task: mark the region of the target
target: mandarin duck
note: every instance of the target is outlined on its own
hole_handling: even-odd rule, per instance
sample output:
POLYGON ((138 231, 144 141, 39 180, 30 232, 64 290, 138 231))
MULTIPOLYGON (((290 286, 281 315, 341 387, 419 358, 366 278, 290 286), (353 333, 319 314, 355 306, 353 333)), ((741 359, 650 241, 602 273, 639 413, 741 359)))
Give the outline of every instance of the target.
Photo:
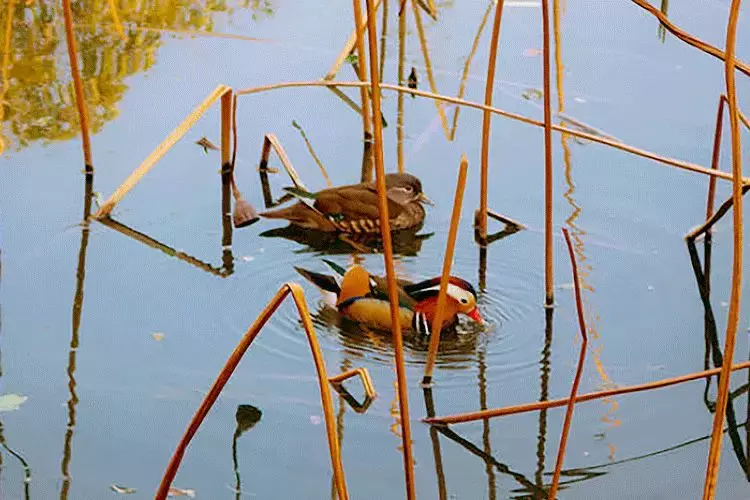
MULTIPOLYGON (((376 184, 371 182, 329 188, 313 193, 291 188, 286 189, 301 200, 288 207, 261 213, 258 215, 271 219, 285 219, 297 226, 318 231, 350 233, 380 233, 380 225, 376 184)), ((422 192, 421 181, 415 176, 405 173, 392 173, 386 175, 386 189, 391 230, 407 229, 421 224, 425 217, 425 210, 421 203, 433 204, 422 192)))
MULTIPOLYGON (((327 275, 295 267, 299 273, 318 287, 323 295, 325 303, 336 310, 344 317, 369 326, 389 330, 391 325, 390 303, 388 297, 386 279, 372 275, 361 266, 355 265, 346 270, 331 262, 324 260, 339 276, 327 275)), ((440 276, 415 283, 401 279, 397 280, 400 306, 399 315, 401 328, 429 336, 436 310, 440 284, 440 276)), ((478 323, 485 323, 476 304, 476 293, 472 285, 459 277, 451 276, 448 287, 443 326, 443 331, 457 325, 459 313, 465 315, 478 323)))

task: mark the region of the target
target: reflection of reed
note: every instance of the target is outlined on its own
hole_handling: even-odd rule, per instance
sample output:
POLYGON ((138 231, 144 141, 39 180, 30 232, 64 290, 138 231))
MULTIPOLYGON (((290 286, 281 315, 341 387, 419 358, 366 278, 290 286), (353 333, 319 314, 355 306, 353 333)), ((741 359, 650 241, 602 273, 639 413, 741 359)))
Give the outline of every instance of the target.
MULTIPOLYGON (((550 308, 545 308, 545 339, 540 362, 540 380, 541 384, 539 401, 547 401, 549 396, 549 382, 551 370, 551 365, 550 361, 553 326, 554 309, 550 308)), ((545 453, 547 426, 547 408, 539 411, 539 426, 537 448, 537 468, 535 474, 535 483, 539 489, 543 489, 544 484, 543 479, 543 474, 546 460, 545 453)))
MULTIPOLYGON (((478 382, 480 406, 481 409, 487 409, 487 388, 486 365, 486 341, 477 352, 478 374, 478 382)), ((496 500, 496 478, 493 464, 487 459, 485 468, 488 482, 488 500, 496 500)), ((483 421, 483 450, 487 456, 492 456, 491 441, 491 432, 489 418, 483 421)))
POLYGON ((236 426, 232 441, 232 452, 233 468, 235 476, 235 490, 236 500, 240 500, 242 495, 241 488, 241 483, 237 457, 237 440, 247 431, 254 427, 260 420, 262 416, 261 410, 251 405, 243 404, 238 406, 236 413, 236 426))
MULTIPOLYGON (((439 500, 447 500, 447 490, 444 470, 443 466, 441 448, 439 439, 438 430, 432 425, 429 431, 431 441, 437 479, 439 500)), ((433 395, 431 387, 424 387, 423 391, 424 395, 426 412, 428 416, 435 416, 435 411, 433 395)))
POLYGON ((91 208, 93 193, 93 173, 89 172, 85 177, 83 223, 76 275, 76 287, 72 311, 72 329, 69 347, 67 372, 68 378, 69 399, 67 403, 68 419, 64 442, 63 458, 61 464, 61 470, 63 481, 60 493, 60 499, 64 500, 68 498, 71 483, 70 468, 70 463, 72 456, 72 438, 74 434, 76 423, 76 410, 79 399, 76 392, 77 383, 75 378, 77 350, 79 346, 79 334, 84 294, 85 269, 87 248, 89 239, 90 229, 87 221, 91 213, 91 208))
MULTIPOLYGON (((704 328, 705 344, 704 365, 707 370, 711 357, 715 367, 721 367, 724 361, 718 337, 718 330, 710 299, 711 241, 711 236, 708 232, 704 244, 704 263, 702 268, 695 244, 693 240, 688 239, 687 244, 691 262, 704 309, 704 328)), ((747 391, 748 386, 744 386, 730 394, 725 414, 727 421, 727 430, 731 443, 739 464, 750 482, 750 471, 748 471, 748 454, 743 448, 743 443, 738 431, 738 426, 733 403, 735 398, 747 391)), ((704 392, 704 403, 711 414, 716 412, 716 402, 709 400, 709 393, 712 377, 707 377, 704 392)))

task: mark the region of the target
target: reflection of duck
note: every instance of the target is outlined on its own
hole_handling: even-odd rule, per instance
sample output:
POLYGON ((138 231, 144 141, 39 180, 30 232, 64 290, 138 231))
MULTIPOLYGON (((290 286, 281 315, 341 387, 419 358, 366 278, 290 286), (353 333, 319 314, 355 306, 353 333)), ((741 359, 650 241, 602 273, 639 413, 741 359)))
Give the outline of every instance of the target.
MULTIPOLYGON (((285 208, 261 213, 263 217, 274 219, 284 219, 299 227, 327 232, 360 233, 380 233, 380 225, 376 184, 370 182, 325 189, 314 194, 296 189, 290 191, 300 199, 296 204, 285 208)), ((419 225, 425 220, 425 210, 421 203, 431 203, 422 191, 421 181, 415 176, 405 173, 386 174, 386 188, 391 230, 398 230, 411 228, 419 225)))
MULTIPOLYGON (((337 276, 326 275, 295 267, 297 271, 319 288, 323 294, 326 304, 336 309, 342 316, 365 325, 383 329, 390 329, 391 318, 385 278, 372 276, 361 266, 356 265, 346 270, 328 261, 324 261, 333 268, 337 276)), ((440 277, 413 283, 403 280, 399 281, 400 322, 403 329, 429 335, 432 322, 436 312, 440 281, 440 277)), ((476 304, 476 293, 471 284, 460 278, 451 276, 448 287, 443 329, 449 329, 457 324, 460 313, 479 323, 484 323, 476 304)))
MULTIPOLYGON (((380 233, 370 234, 352 234, 344 236, 338 233, 324 232, 304 228, 291 224, 284 227, 276 228, 260 233, 260 237, 281 237, 306 246, 311 250, 323 253, 327 255, 342 254, 352 254, 352 248, 361 251, 364 246, 368 252, 373 251, 382 252, 382 241, 380 233)), ((394 254, 412 256, 418 254, 422 247, 422 243, 435 233, 417 234, 422 228, 421 224, 412 228, 392 232, 392 246, 394 254)))

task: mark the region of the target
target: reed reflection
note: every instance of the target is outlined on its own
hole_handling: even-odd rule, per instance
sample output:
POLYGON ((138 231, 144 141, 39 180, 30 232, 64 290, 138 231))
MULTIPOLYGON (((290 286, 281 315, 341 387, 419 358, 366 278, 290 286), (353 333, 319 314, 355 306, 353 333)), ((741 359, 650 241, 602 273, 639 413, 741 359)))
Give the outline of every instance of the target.
POLYGON ((240 474, 237 457, 237 441, 243 434, 254 427, 262 419, 262 411, 253 405, 246 404, 242 404, 237 407, 235 416, 236 420, 236 427, 233 435, 232 444, 232 452, 233 468, 235 476, 235 488, 236 500, 240 499, 242 495, 240 474))
MULTIPOLYGON (((692 266, 704 311, 704 338, 705 342, 704 365, 706 369, 710 369, 709 362, 713 362, 714 367, 721 367, 724 361, 718 337, 718 330, 715 319, 710 298, 710 281, 712 236, 707 232, 704 242, 704 261, 702 266, 696 247, 695 241, 690 239, 686 240, 692 266)), ((750 452, 746 449, 738 430, 742 425, 737 423, 734 405, 734 400, 747 393, 750 386, 749 382, 731 392, 726 411, 727 431, 736 458, 749 483, 750 481, 750 464, 748 460, 750 452)), ((716 402, 711 400, 709 394, 713 377, 707 377, 704 392, 704 403, 709 412, 713 414, 716 410, 716 402)), ((750 438, 746 424, 746 439, 750 438)), ((748 398, 750 406, 750 393, 748 398)))

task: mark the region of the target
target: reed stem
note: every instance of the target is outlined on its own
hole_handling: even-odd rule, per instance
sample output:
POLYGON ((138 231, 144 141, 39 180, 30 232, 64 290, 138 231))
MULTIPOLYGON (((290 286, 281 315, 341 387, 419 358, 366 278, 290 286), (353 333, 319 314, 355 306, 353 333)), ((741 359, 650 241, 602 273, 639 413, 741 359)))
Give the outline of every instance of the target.
POLYGON ((739 320, 743 265, 743 208, 742 183, 741 139, 735 79, 736 75, 735 69, 736 63, 735 59, 737 31, 741 0, 732 0, 727 28, 725 67, 726 93, 730 123, 732 152, 733 194, 734 203, 733 216, 733 263, 730 298, 724 349, 724 360, 719 377, 717 402, 713 423, 712 435, 706 470, 706 477, 703 496, 703 500, 712 500, 715 496, 717 479, 720 462, 724 420, 728 401, 731 375, 730 370, 734 356, 734 351, 739 320))
MULTIPOLYGON (((374 153, 379 214, 385 265, 388 284, 388 292, 390 303, 392 328, 397 380, 404 467, 407 500, 413 500, 416 496, 412 452, 411 425, 408 404, 407 382, 404 362, 403 343, 400 321, 400 310, 394 265, 385 182, 385 175, 383 163, 383 147, 382 124, 380 120, 374 120, 374 145, 373 149, 374 153)), ((369 45, 372 116, 381 117, 381 94, 379 80, 376 22, 374 0, 366 0, 368 15, 368 39, 369 45)))
POLYGON ((568 401, 556 462, 552 483, 548 495, 548 500, 553 500, 556 498, 559 485, 560 476, 564 460, 565 452, 574 410, 575 402, 584 366, 587 344, 588 340, 581 296, 580 282, 578 268, 572 243, 567 228, 562 228, 571 263, 573 275, 575 300, 579 329, 582 339, 575 376, 568 401))
POLYGON ((544 140, 545 162, 544 187, 545 199, 545 306, 551 307, 554 301, 553 248, 553 183, 551 130, 552 119, 551 115, 550 50, 549 0, 541 0, 543 39, 543 86, 544 118, 544 140))
POLYGON ((429 349, 424 373, 423 384, 430 384, 438 351, 444 317, 444 313, 450 276, 462 207, 468 167, 468 161, 465 154, 462 154, 454 199, 453 209, 444 259, 435 316, 432 323, 429 344, 429 349))
MULTIPOLYGON (((405 171, 404 160, 404 92, 398 92, 397 101, 397 158, 398 170, 401 174, 405 171)), ((399 23, 398 28, 399 49, 398 72, 398 86, 404 86, 404 66, 406 42, 406 11, 403 7, 408 0, 401 0, 402 7, 399 10, 398 19, 399 23)))
MULTIPOLYGON (((364 83, 367 79, 367 58, 365 50, 363 35, 363 31, 355 29, 354 33, 356 37, 355 43, 357 58, 357 78, 364 83)), ((360 92, 363 126, 363 133, 364 141, 372 141, 372 123, 369 100, 368 90, 366 86, 361 86, 360 92)), ((366 153, 363 159, 361 178, 361 182, 371 182, 372 178, 373 160, 371 152, 371 148, 367 148, 367 144, 365 143, 366 153)), ((353 7, 355 27, 363 25, 361 6, 361 0, 353 0, 353 7)))
POLYGON ((481 242, 486 242, 487 234, 488 179, 489 159, 489 142, 491 119, 491 113, 487 108, 491 107, 494 85, 496 62, 500 33, 504 0, 498 0, 496 8, 490 45, 484 104, 481 150, 480 206, 478 212, 479 234, 481 242))

